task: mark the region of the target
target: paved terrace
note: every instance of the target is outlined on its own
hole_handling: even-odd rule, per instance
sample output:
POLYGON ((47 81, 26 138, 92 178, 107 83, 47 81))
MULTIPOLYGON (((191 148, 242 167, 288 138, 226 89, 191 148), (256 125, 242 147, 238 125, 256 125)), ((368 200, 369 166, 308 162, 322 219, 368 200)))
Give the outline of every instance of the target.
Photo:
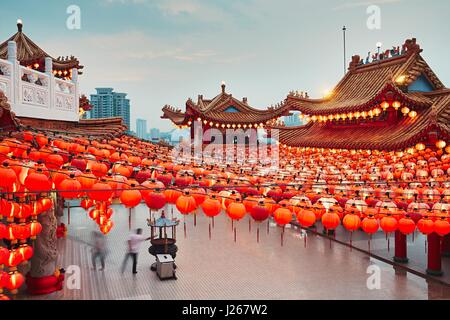
MULTIPOLYGON (((81 290, 71 290, 65 287, 63 291, 44 296, 29 296, 25 293, 18 294, 20 299, 297 299, 450 299, 450 287, 420 277, 374 259, 366 254, 308 232, 306 248, 304 244, 304 233, 295 227, 286 229, 283 247, 280 242, 280 228, 271 223, 268 235, 266 222, 260 226, 260 242, 256 243, 256 224, 252 222, 252 229, 250 234, 247 217, 237 224, 237 243, 234 242, 230 221, 224 213, 217 217, 210 241, 208 237, 208 219, 201 214, 197 220, 197 226, 193 226, 193 216, 187 216, 187 239, 183 234, 183 224, 178 229, 178 253, 176 259, 178 280, 161 281, 149 267, 156 260, 148 252, 149 243, 142 246, 139 259, 137 276, 131 274, 131 259, 125 274, 120 274, 120 267, 125 253, 128 230, 128 210, 120 206, 113 206, 115 211, 113 218, 115 226, 107 237, 109 251, 105 271, 93 271, 90 254, 91 232, 99 229, 82 208, 71 209, 71 220, 67 239, 58 239, 59 252, 58 265, 66 268, 70 265, 81 266, 81 290), (374 264, 381 269, 381 289, 368 290, 366 283, 368 278, 367 267, 374 264)), ((145 236, 150 233, 145 221, 149 216, 147 206, 141 205, 133 210, 132 227, 143 227, 145 236)), ((355 240, 362 245, 365 240, 355 240)))

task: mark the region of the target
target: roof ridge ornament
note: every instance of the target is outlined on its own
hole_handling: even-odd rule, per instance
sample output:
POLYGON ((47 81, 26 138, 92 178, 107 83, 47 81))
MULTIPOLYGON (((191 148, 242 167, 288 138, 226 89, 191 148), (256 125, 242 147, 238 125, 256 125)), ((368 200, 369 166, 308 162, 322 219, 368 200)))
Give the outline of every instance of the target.
POLYGON ((19 18, 17 21, 17 25, 18 31, 19 32, 21 33, 23 28, 23 23, 22 19, 19 18))

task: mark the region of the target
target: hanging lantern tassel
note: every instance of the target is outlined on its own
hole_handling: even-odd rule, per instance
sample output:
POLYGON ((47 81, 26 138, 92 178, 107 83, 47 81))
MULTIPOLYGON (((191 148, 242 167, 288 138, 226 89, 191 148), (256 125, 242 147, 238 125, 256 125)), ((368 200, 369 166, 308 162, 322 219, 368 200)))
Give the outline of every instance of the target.
POLYGON ((215 224, 214 220, 215 221, 214 217, 212 217, 212 218, 212 228, 214 228, 215 224))
POLYGON ((233 232, 234 229, 234 220, 232 218, 231 226, 233 232))
POLYGON ((129 208, 129 220, 128 218, 129 222, 128 220, 129 224, 129 230, 131 230, 131 208, 129 208))
POLYGON ((184 217, 183 227, 184 229, 184 236, 186 239, 187 235, 186 224, 185 215, 184 217))
POLYGON ((284 242, 284 236, 285 226, 282 227, 281 238, 281 246, 283 246, 284 242))
POLYGON ((257 231, 257 243, 259 243, 259 226, 258 224, 257 231))
POLYGON ((171 209, 171 218, 173 221, 173 206, 171 209))
POLYGON ((209 240, 211 240, 211 223, 209 223, 209 240))
POLYGON ((412 241, 414 244, 415 236, 415 230, 412 234, 412 241))
POLYGON ((353 232, 350 232, 350 251, 352 251, 352 236, 353 232))
POLYGON ((68 216, 68 225, 70 225, 70 204, 66 203, 67 204, 68 216))
POLYGON ((388 235, 387 241, 388 247, 387 245, 388 249, 388 252, 390 252, 390 238, 388 235))
POLYGON ((427 253, 427 238, 425 238, 425 253, 427 253))
POLYGON ((368 245, 368 251, 370 255, 371 249, 371 245, 370 240, 371 242, 371 236, 373 235, 369 234, 368 245))
POLYGON ((268 219, 267 228, 267 234, 269 234, 269 225, 270 221, 268 219))
POLYGON ((251 219, 249 219, 249 233, 251 233, 251 219))
POLYGON ((234 227, 234 242, 238 241, 237 240, 237 234, 236 227, 234 227))
POLYGON ((193 214, 194 214, 194 228, 196 226, 197 222, 197 215, 195 210, 193 214))
POLYGON ((307 245, 307 234, 305 230, 304 237, 304 246, 306 249, 307 245))

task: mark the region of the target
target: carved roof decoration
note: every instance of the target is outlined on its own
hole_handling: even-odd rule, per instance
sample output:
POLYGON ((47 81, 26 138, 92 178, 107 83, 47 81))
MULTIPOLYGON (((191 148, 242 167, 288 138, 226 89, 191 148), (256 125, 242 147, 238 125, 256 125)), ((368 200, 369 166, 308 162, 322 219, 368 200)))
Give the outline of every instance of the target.
POLYGON ((53 62, 53 69, 60 70, 66 70, 74 68, 79 69, 79 74, 83 74, 80 70, 84 68, 79 62, 77 58, 73 56, 59 57, 55 59, 47 53, 28 37, 22 30, 22 24, 18 22, 18 32, 5 41, 0 46, 0 58, 6 60, 8 51, 8 41, 15 41, 17 45, 17 59, 21 64, 26 66, 43 60, 47 57, 51 57, 53 62))

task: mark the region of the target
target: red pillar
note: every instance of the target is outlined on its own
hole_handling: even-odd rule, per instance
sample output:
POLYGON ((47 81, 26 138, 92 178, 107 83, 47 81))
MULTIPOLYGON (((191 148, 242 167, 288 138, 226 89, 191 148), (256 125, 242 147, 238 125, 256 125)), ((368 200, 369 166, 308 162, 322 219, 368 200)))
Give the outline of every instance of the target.
POLYGON ((433 232, 427 236, 428 246, 428 266, 426 272, 431 275, 437 276, 441 276, 443 274, 441 268, 441 243, 440 245, 441 238, 439 235, 433 232))
POLYGON ((395 233, 395 254, 394 258, 393 258, 395 262, 403 263, 407 263, 408 262, 407 253, 407 240, 406 235, 405 235, 398 230, 396 230, 395 233))

